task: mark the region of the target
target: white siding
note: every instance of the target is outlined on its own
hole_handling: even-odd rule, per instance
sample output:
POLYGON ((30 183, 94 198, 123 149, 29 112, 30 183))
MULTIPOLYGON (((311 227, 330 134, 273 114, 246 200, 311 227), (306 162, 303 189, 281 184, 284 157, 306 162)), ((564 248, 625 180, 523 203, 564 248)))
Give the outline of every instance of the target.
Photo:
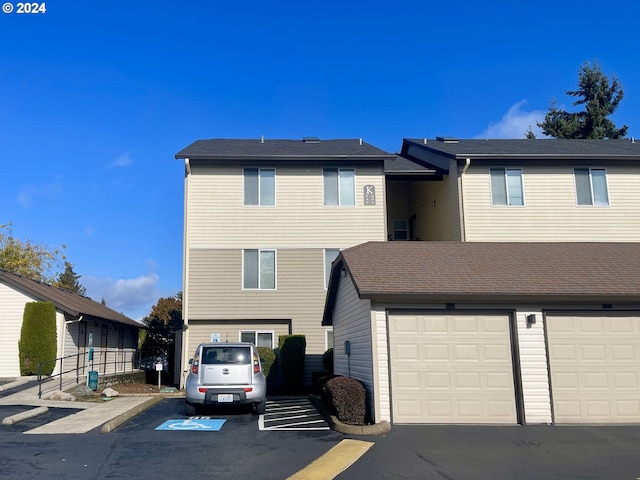
POLYGON ((516 312, 518 351, 520 362, 522 390, 524 404, 525 422, 529 424, 548 424, 552 422, 548 372, 543 317, 540 309, 521 309, 516 312), (536 315, 536 323, 527 327, 526 317, 529 313, 536 315))
POLYGON ((304 162, 299 164, 285 163, 268 165, 276 169, 276 205, 272 207, 243 206, 243 166, 235 162, 226 164, 222 162, 214 166, 192 165, 192 175, 190 180, 188 202, 189 248, 223 247, 250 248, 254 245, 290 246, 299 247, 351 246, 367 240, 385 240, 384 234, 385 226, 384 187, 381 164, 359 165, 343 165, 356 168, 355 186, 356 206, 323 206, 323 163, 304 162), (376 205, 364 205, 363 190, 365 185, 374 185, 376 192, 376 205))
POLYGON ((20 371, 18 341, 19 341, 23 318, 25 303, 37 300, 18 291, 7 285, 0 283, 0 304, 2 307, 2 311, 0 315, 0 329, 2 333, 0 336, 0 377, 20 377, 20 371))
POLYGON ((370 413, 374 413, 374 391, 372 337, 370 305, 369 300, 360 300, 354 286, 350 276, 340 278, 336 300, 334 314, 334 374, 349 376, 357 379, 364 383, 367 393, 367 408, 370 413), (351 355, 347 356, 345 352, 345 341, 349 341, 351 345, 351 355))
POLYGON ((374 349, 373 356, 374 360, 375 384, 378 388, 374 388, 375 406, 375 412, 373 420, 379 422, 384 420, 391 421, 391 409, 389 375, 389 362, 387 320, 387 314, 384 308, 376 305, 372 309, 372 317, 374 328, 374 336, 373 345, 374 349))
MULTIPOLYGON (((530 165, 512 165, 523 170, 525 205, 516 207, 491 206, 489 165, 473 163, 463 177, 466 241, 640 241, 640 222, 629 221, 640 209, 640 196, 636 195, 640 188, 640 178, 637 167, 606 165, 610 205, 605 207, 576 206, 573 166, 584 166, 585 162, 566 163, 558 161, 553 163, 530 165)), ((494 166, 501 166, 497 161, 494 166)))

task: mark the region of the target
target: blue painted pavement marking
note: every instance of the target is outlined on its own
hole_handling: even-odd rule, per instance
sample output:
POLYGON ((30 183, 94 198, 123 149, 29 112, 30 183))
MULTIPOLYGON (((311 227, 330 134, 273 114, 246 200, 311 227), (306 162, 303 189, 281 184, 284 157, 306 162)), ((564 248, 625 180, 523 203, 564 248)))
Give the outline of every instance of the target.
POLYGON ((227 420, 223 419, 213 419, 192 418, 188 419, 179 419, 166 421, 154 429, 157 430, 186 431, 219 431, 227 420))

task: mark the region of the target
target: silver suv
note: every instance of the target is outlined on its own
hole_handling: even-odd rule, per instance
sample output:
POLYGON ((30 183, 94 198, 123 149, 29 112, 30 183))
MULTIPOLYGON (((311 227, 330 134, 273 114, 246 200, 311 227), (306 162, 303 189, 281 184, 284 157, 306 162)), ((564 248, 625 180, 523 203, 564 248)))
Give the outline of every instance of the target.
POLYGON ((264 414, 266 398, 266 379, 262 371, 261 361, 256 348, 252 343, 206 343, 198 345, 193 358, 190 361, 190 368, 186 383, 185 412, 187 416, 197 415, 204 406, 239 404, 251 404, 255 414, 264 414))

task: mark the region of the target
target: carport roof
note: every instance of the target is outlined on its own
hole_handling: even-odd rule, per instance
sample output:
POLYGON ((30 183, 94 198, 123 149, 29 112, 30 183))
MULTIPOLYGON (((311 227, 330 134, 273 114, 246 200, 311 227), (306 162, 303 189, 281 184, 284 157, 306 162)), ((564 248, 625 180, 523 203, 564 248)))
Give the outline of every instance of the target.
POLYGON ((525 298, 542 298, 546 301, 585 301, 598 302, 625 301, 640 302, 640 243, 576 242, 551 243, 547 242, 406 242, 369 242, 342 251, 333 266, 323 323, 330 324, 336 290, 342 267, 350 274, 360 298, 387 300, 398 300, 452 302, 466 300, 474 301, 525 298))
POLYGON ((41 301, 47 301, 52 303, 60 310, 74 317, 85 315, 118 323, 141 328, 145 328, 142 324, 124 315, 113 310, 108 307, 89 298, 67 290, 60 288, 0 269, 0 283, 5 283, 41 301))

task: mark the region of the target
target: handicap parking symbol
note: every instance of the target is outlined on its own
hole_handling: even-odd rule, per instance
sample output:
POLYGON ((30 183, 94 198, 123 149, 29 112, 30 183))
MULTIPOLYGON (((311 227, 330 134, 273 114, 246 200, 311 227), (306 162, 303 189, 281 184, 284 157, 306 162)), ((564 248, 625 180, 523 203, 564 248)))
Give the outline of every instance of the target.
POLYGON ((157 430, 184 431, 219 431, 226 421, 223 419, 215 419, 192 418, 188 419, 179 419, 166 421, 154 429, 157 430))

